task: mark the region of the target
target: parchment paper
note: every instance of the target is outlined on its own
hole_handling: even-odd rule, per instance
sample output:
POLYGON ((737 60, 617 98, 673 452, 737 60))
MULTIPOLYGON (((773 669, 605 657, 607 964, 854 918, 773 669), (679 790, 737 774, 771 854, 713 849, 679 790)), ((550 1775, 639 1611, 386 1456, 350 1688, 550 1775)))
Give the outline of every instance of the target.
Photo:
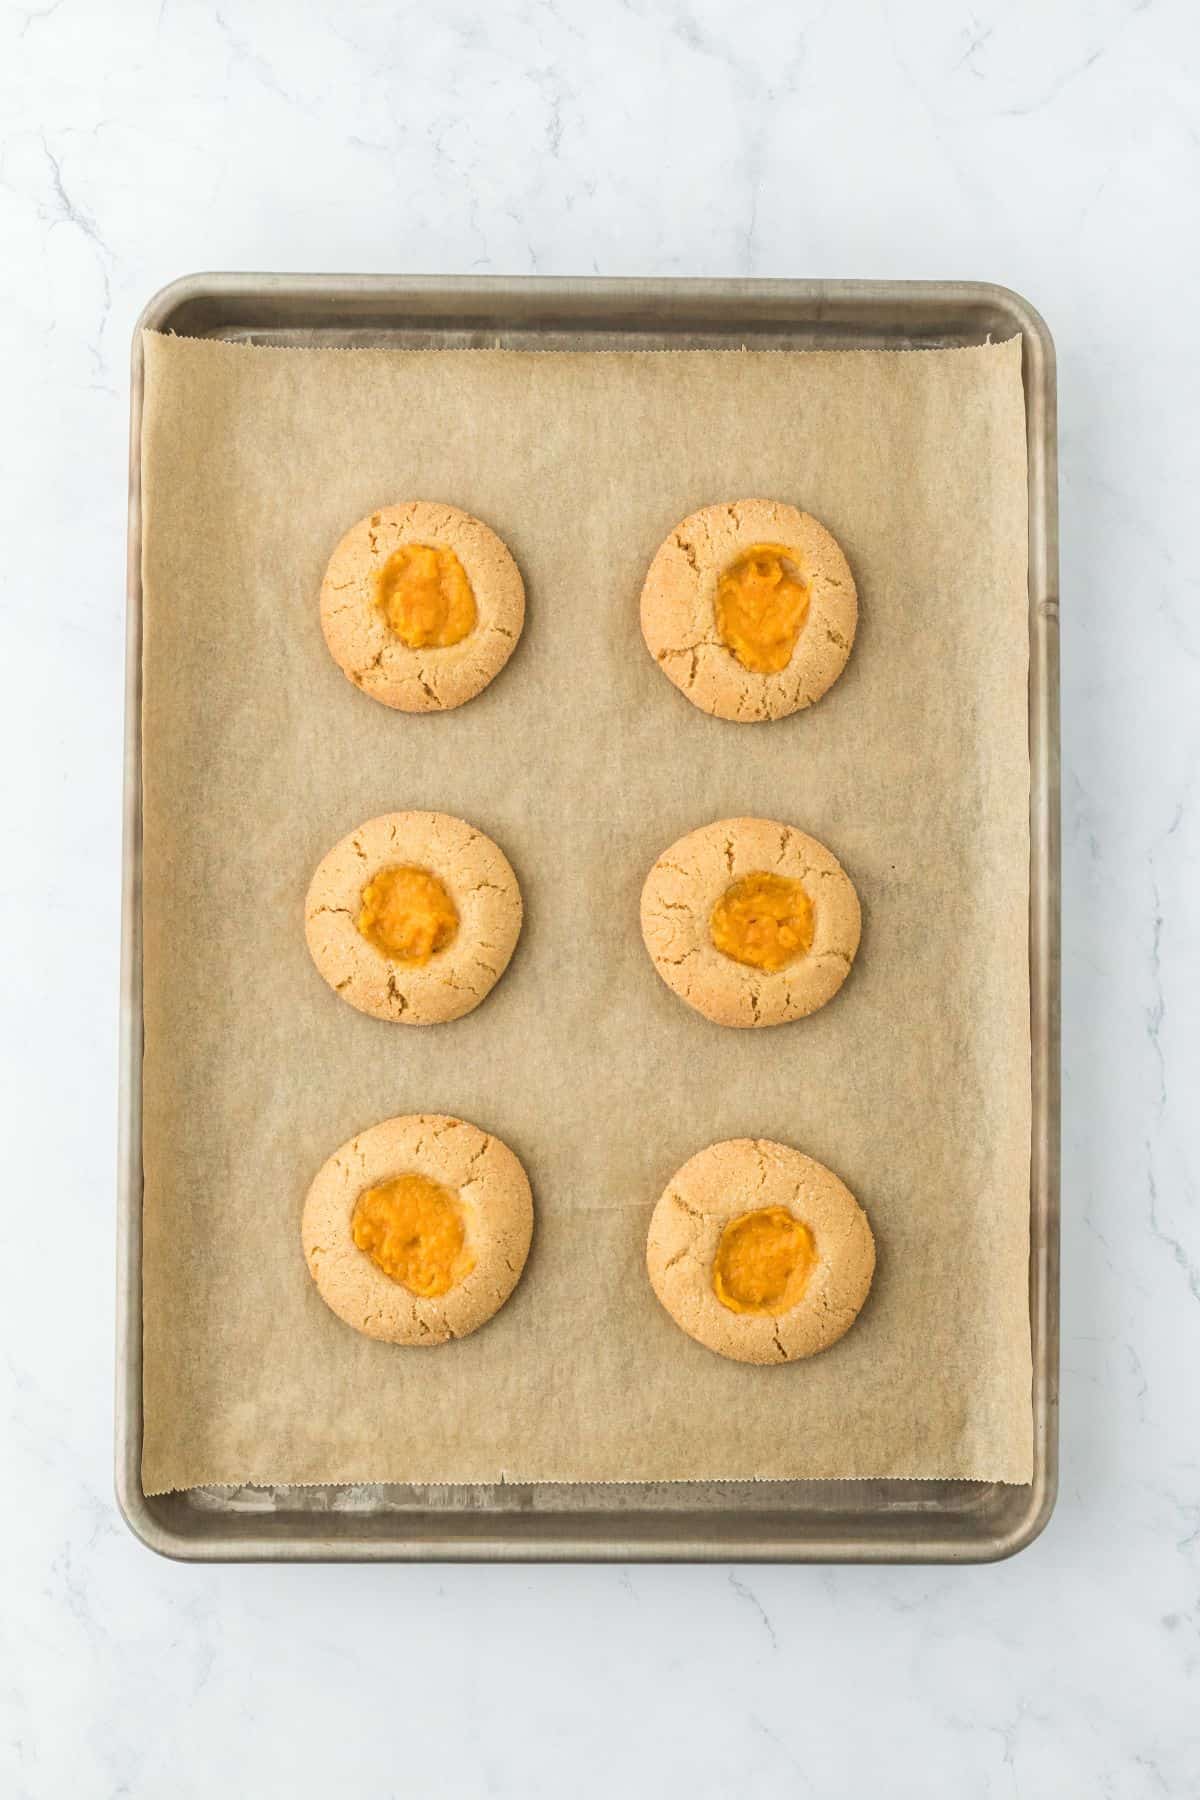
POLYGON ((919 353, 547 353, 276 350, 147 337, 144 425, 145 1485, 150 1493, 197 1484, 883 1476, 1030 1479, 1031 1421, 1027 1259, 1029 1152, 1026 477, 1019 344, 919 353), (322 1305, 300 1255, 299 1214, 312 1174, 341 1141, 384 1117, 417 1110, 457 1113, 500 1135, 525 1162, 536 1194, 535 1248, 512 1302, 475 1336, 437 1351, 406 1351, 358 1337, 322 1305), (672 1171, 699 1146, 735 1134, 778 1137, 829 1164, 868 1209, 880 1250, 874 1291, 850 1335, 812 1362, 764 1370, 723 1361, 683 1336, 657 1304, 643 1270, 646 1221, 672 1171), (739 727, 701 715, 660 675, 640 640, 637 599, 647 562, 670 527, 701 504, 759 494, 794 502, 826 522, 843 544, 861 590, 861 632, 845 675, 819 705, 782 723, 739 727), (372 1021, 339 1002, 309 963, 301 904, 313 866, 334 840, 374 813, 415 806, 462 814, 499 841, 522 882, 527 922, 514 962, 490 998, 462 1022, 420 1031, 372 1021), (638 890, 655 855, 692 826, 738 813, 782 818, 826 841, 852 874, 864 906, 863 948, 840 996, 809 1020, 755 1033, 713 1027, 676 1000, 654 974, 638 936, 638 890), (318 625, 318 590, 326 558, 351 521, 407 496, 449 500, 486 520, 512 548, 529 588, 526 633, 508 667, 481 698, 448 715, 401 716, 357 693, 330 661, 318 625))

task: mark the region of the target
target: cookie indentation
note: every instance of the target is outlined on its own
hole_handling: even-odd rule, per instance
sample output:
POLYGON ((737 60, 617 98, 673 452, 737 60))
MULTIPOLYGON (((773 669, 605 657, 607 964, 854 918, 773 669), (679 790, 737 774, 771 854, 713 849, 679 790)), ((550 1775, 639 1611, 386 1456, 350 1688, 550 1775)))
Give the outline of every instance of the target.
POLYGON ((788 667, 809 608, 809 589, 799 570, 797 553, 777 544, 757 544, 735 559, 723 572, 718 583, 715 610, 719 637, 745 669, 761 674, 777 673, 788 667))
POLYGON ((775 1206, 742 1214, 728 1223, 722 1232, 712 1270, 713 1290, 721 1304, 733 1312, 778 1317, 791 1310, 802 1297, 815 1262, 815 1247, 810 1230, 783 1207, 775 1206))
POLYGON ((380 570, 376 582, 376 602, 390 630, 410 649, 451 646, 461 641, 474 629, 477 618, 475 596, 463 565, 450 548, 409 542, 394 552, 380 570))
POLYGON ((362 1192, 355 1205, 352 1223, 353 1242, 383 1273, 421 1299, 445 1295, 468 1275, 476 1262, 468 1246, 465 1216, 459 1196, 437 1182, 418 1174, 406 1174, 362 1192))
POLYGON ((810 950, 814 935, 814 907, 800 880, 757 870, 732 884, 721 897, 713 911, 710 926, 713 944, 720 952, 738 963, 761 970, 780 971, 810 950))
POLYGON ((428 870, 406 865, 382 868, 363 888, 356 928, 365 939, 391 961, 422 967, 452 942, 459 928, 459 913, 443 882, 428 870))

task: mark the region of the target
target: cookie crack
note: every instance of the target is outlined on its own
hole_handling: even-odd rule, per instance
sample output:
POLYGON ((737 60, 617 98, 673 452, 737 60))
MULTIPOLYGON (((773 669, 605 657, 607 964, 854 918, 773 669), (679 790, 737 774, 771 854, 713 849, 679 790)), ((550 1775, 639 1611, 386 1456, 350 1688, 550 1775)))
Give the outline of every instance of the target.
POLYGON ((678 957, 668 957, 660 952, 656 954, 656 961, 665 966, 672 967, 678 967, 690 957, 697 953, 697 946, 691 946, 678 957))
POLYGON ((451 972, 445 971, 441 978, 441 984, 458 992, 476 993, 476 987, 471 983, 457 980, 451 972))
POLYGON ((715 550, 709 522, 709 511, 706 509, 699 514, 698 522, 708 545, 708 553, 710 561, 715 561, 715 550))
POLYGON ((686 646, 681 648, 670 648, 661 650, 656 653, 656 659, 668 674, 670 679, 680 685, 675 674, 666 666, 686 656, 690 659, 688 671, 682 682, 682 690, 686 691, 694 685, 698 672, 698 646, 686 646))
POLYGON ((684 537, 677 531, 674 535, 674 541, 676 545, 684 554, 693 572, 697 574, 701 572, 693 543, 684 537))

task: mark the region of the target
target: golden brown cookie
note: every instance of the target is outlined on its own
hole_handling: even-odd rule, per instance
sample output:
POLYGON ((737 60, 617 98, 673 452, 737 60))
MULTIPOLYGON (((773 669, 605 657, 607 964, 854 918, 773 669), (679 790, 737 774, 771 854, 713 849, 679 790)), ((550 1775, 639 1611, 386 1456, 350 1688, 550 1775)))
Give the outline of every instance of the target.
POLYGON ((687 834, 663 852, 646 877, 641 900, 642 935, 656 970, 672 991, 716 1024, 738 1027, 771 1026, 802 1017, 824 1005, 844 983, 858 947, 862 920, 855 888, 835 857, 818 841, 779 821, 741 818, 717 821, 687 834))
POLYGON ((522 631, 525 604, 522 577, 506 546, 486 525, 455 507, 440 502, 412 501, 375 511, 351 527, 332 554, 321 589, 321 624, 330 653, 349 679, 371 697, 405 712, 424 712, 454 708, 476 696, 503 669, 522 631))
POLYGON ((387 814, 367 821, 334 846, 316 867, 305 902, 305 936, 316 968, 333 989, 358 1010, 389 1021, 425 1026, 459 1018, 480 1004, 503 973, 516 945, 522 922, 521 894, 513 871, 498 845, 466 822, 447 814, 412 811, 387 814))
POLYGON ((521 1162, 505 1144, 466 1121, 442 1115, 410 1115, 385 1120, 343 1144, 320 1169, 307 1195, 301 1229, 304 1256, 322 1299, 342 1320, 367 1336, 407 1345, 432 1346, 472 1333, 502 1307, 520 1279, 531 1241, 533 1213, 530 1186, 521 1162))
POLYGON ((853 1324, 870 1290, 875 1264, 875 1244, 867 1218, 848 1188, 825 1166, 789 1146, 768 1140, 736 1139, 719 1142, 696 1154, 678 1170, 654 1208, 647 1235, 647 1269, 657 1298, 684 1332, 723 1356, 744 1362, 776 1364, 805 1358, 835 1343, 853 1324))
POLYGON ((819 700, 841 673, 851 652, 857 624, 857 595, 853 577, 839 544, 821 523, 791 506, 761 498, 705 507, 682 521, 659 547, 647 574, 641 596, 641 627, 650 652, 673 683, 701 710, 724 719, 753 722, 782 718, 819 700))

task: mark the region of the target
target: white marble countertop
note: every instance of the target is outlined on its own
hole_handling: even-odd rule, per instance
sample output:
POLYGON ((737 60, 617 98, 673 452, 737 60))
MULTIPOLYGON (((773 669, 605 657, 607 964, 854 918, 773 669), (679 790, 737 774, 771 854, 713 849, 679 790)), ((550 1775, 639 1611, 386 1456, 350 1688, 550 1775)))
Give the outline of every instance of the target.
POLYGON ((0 1065, 7 1181, 3 1230, 0 1683, 0 1792, 7 1796, 403 1795, 633 1795, 1191 1796, 1200 1791, 1200 1050, 1200 826, 1200 591, 1185 527, 1200 481, 1195 301, 1200 270, 1200 19, 1188 0, 1064 0, 969 6, 945 0, 494 0, 276 0, 37 0, 0 6, 0 504, 4 806, 0 901, 7 974, 0 1065), (115 1513, 110 1473, 117 947, 127 363, 130 328, 146 297, 172 276, 198 268, 985 278, 1017 287, 1042 310, 1058 340, 1062 456, 1065 1080, 1062 1492, 1048 1533, 1011 1564, 979 1569, 197 1568, 160 1563, 132 1540, 115 1513))

